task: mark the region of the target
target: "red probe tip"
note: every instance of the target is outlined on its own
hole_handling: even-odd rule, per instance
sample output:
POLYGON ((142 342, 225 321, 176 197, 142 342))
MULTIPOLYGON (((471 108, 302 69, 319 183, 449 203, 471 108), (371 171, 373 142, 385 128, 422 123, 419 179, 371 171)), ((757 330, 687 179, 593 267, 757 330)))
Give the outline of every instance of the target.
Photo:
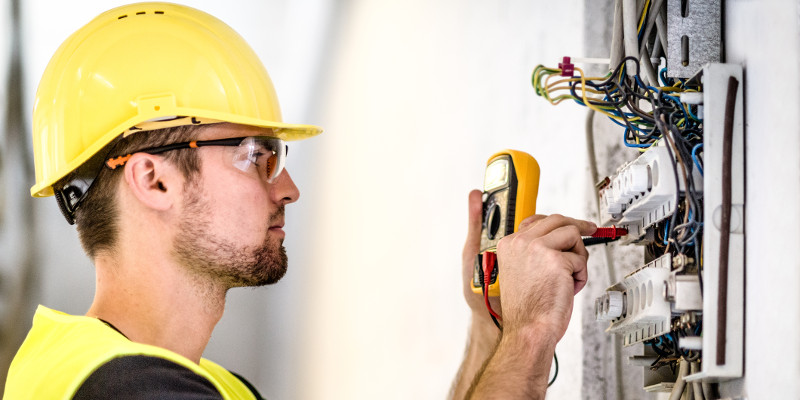
POLYGON ((610 227, 598 227, 595 233, 590 236, 596 238, 610 238, 615 239, 618 237, 624 236, 628 233, 627 229, 622 228, 618 228, 614 226, 610 227))

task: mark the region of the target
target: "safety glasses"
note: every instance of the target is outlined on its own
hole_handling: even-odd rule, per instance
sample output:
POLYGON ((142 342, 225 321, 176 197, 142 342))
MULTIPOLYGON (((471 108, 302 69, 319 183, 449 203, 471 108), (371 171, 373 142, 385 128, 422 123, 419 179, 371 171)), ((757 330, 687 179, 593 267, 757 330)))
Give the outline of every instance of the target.
POLYGON ((163 146, 141 149, 132 153, 107 159, 105 165, 112 170, 122 166, 136 153, 159 154, 169 151, 181 149, 192 149, 207 146, 226 146, 235 148, 232 162, 235 167, 243 171, 247 171, 254 166, 265 178, 268 183, 272 183, 284 169, 285 159, 289 148, 281 139, 267 136, 244 137, 210 140, 201 140, 171 144, 163 146))

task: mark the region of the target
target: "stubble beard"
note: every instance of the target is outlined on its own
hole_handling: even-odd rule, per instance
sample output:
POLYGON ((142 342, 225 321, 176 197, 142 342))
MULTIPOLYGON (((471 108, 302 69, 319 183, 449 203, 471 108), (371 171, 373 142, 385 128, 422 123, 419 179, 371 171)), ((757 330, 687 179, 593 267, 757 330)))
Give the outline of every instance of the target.
MULTIPOLYGON (((287 271, 288 259, 282 239, 272 239, 265 233, 264 241, 256 246, 245 246, 212 233, 211 221, 208 215, 208 202, 199 194, 199 190, 190 190, 184 205, 184 211, 179 222, 179 233, 173 242, 173 254, 177 261, 197 277, 210 279, 213 283, 222 285, 226 290, 235 287, 256 287, 272 284, 280 280, 287 271)), ((280 206, 265 225, 265 232, 276 221, 284 217, 284 206, 280 206)))

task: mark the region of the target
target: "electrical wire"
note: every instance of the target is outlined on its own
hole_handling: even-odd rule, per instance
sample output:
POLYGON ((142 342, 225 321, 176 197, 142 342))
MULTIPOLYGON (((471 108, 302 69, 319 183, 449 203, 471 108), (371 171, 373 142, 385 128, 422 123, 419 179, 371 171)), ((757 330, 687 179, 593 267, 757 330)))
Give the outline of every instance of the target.
POLYGON ((549 387, 554 383, 558 375, 559 369, 559 365, 557 356, 555 352, 554 353, 554 357, 555 371, 553 376, 551 380, 549 381, 548 386, 549 387))

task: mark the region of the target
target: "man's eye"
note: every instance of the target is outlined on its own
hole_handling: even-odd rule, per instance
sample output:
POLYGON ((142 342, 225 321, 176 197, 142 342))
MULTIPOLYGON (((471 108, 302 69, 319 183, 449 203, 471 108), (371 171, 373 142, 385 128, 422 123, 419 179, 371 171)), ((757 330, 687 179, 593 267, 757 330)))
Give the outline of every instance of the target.
POLYGON ((259 151, 251 153, 251 156, 250 161, 254 164, 258 166, 260 162, 264 160, 265 153, 261 151, 259 151))

